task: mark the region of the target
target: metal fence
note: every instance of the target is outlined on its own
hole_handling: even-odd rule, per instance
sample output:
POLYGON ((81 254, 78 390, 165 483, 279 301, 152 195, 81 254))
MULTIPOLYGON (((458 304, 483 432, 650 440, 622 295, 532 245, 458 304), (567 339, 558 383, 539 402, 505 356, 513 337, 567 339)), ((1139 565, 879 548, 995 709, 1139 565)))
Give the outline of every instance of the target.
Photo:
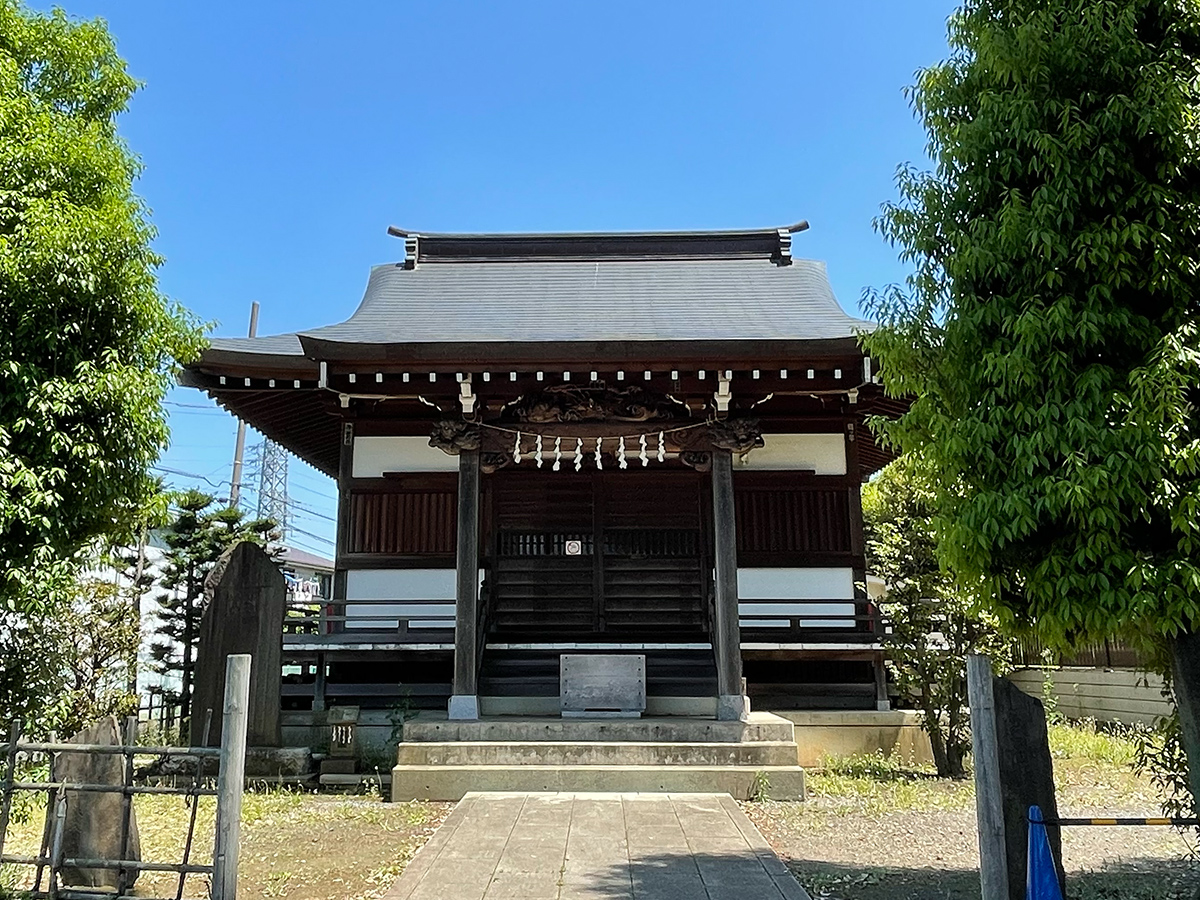
MULTIPOLYGON (((207 877, 211 900, 236 900, 240 816, 244 774, 251 657, 244 655, 228 656, 221 747, 137 747, 137 717, 128 718, 120 745, 21 741, 19 724, 13 723, 7 744, 0 744, 0 755, 4 762, 0 793, 0 865, 33 867, 32 888, 22 889, 22 895, 39 900, 133 900, 132 885, 139 872, 167 872, 179 875, 174 897, 156 900, 182 900, 188 875, 207 877), (181 862, 172 863, 129 859, 133 802, 135 795, 183 795, 191 805, 181 862), (84 858, 67 856, 63 848, 69 804, 88 793, 116 793, 121 795, 119 855, 115 858, 84 858), (40 846, 36 856, 4 853, 14 794, 20 790, 46 794, 46 813, 40 846), (53 762, 57 753, 123 757, 122 782, 68 782, 57 779, 53 762), (135 761, 138 756, 190 760, 192 771, 184 786, 135 784, 135 761), (191 858, 200 796, 217 797, 215 840, 211 864, 197 864, 191 858), (117 870, 116 894, 109 889, 65 885, 62 878, 64 869, 117 870), (46 781, 19 779, 22 758, 28 762, 42 757, 50 760, 50 775, 46 781), (206 760, 217 760, 216 787, 206 777, 206 760)), ((207 742, 208 724, 206 720, 202 744, 207 742)))

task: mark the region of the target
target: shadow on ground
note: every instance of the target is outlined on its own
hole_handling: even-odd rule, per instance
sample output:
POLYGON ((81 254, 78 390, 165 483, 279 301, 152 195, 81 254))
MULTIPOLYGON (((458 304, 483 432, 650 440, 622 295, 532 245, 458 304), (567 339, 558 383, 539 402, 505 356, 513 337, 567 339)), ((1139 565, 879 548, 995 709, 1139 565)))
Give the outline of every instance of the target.
MULTIPOLYGON (((800 900, 795 879, 772 853, 761 857, 744 850, 732 851, 690 852, 683 847, 676 851, 637 853, 630 864, 591 863, 586 859, 568 860, 561 879, 561 900, 572 900, 576 897, 653 900, 800 900)), ((503 873, 498 872, 492 886, 507 890, 510 886, 501 885, 503 873)))
MULTIPOLYGON (((980 900, 979 876, 977 870, 926 868, 862 868, 808 861, 790 860, 788 867, 816 900, 980 900)), ((1067 900, 1200 900, 1200 860, 1182 860, 1175 862, 1149 860, 1085 872, 1068 873, 1067 900)))

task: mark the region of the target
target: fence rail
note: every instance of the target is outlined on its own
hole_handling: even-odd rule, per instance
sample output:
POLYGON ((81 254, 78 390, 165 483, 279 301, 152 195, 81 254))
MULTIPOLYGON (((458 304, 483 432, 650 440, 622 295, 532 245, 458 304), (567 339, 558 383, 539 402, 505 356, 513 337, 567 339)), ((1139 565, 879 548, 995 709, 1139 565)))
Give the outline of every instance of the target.
MULTIPOLYGON (((180 875, 173 897, 156 900, 182 900, 188 875, 211 877, 211 900, 236 900, 238 818, 244 775, 246 720, 248 709, 250 656, 229 656, 227 666, 222 747, 137 747, 138 716, 128 717, 120 744, 92 744, 52 741, 21 741, 19 723, 11 723, 8 741, 0 746, 4 769, 0 787, 0 864, 35 868, 31 888, 21 888, 21 895, 38 900, 115 900, 135 896, 130 891, 138 872, 166 872, 180 875), (181 863, 169 863, 130 859, 134 795, 181 795, 191 802, 181 863), (119 854, 113 858, 67 855, 65 833, 68 810, 74 794, 117 793, 121 798, 119 854), (46 793, 46 816, 38 853, 5 854, 14 794, 19 791, 46 793), (54 778, 57 755, 120 756, 124 762, 121 783, 69 781, 54 778), (134 784, 136 757, 195 759, 189 787, 142 786, 134 784), (217 824, 212 863, 204 865, 190 860, 197 819, 198 798, 204 796, 217 796, 217 824), (63 885, 63 869, 117 870, 116 890, 63 885), (29 761, 38 756, 49 756, 50 774, 46 780, 20 780, 17 775, 22 755, 29 761), (217 789, 204 786, 204 762, 218 758, 217 789)), ((200 744, 206 743, 212 713, 210 709, 200 744)))

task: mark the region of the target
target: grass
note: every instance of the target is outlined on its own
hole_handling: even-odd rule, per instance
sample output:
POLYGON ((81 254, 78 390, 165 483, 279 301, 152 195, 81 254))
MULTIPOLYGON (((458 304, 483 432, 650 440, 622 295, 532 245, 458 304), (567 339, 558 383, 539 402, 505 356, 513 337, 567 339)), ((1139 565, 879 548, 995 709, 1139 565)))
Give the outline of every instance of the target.
POLYGON ((1131 767, 1135 760, 1139 728, 1119 725, 1099 727, 1094 720, 1084 719, 1069 724, 1065 723, 1049 725, 1049 742, 1052 756, 1056 759, 1084 760, 1096 763, 1102 763, 1120 767, 1131 767))
POLYGON ((938 778, 933 768, 886 755, 881 753, 826 759, 823 768, 809 772, 806 783, 810 797, 825 800, 820 809, 835 815, 880 814, 896 810, 916 810, 925 811, 964 808, 974 803, 974 784, 970 779, 958 781, 938 778))
MULTIPOLYGON (((384 892, 448 812, 450 804, 426 803, 383 803, 377 797, 326 795, 274 787, 246 791, 242 807, 241 892, 248 897, 284 897, 294 900, 345 900, 377 897, 384 892)), ((180 862, 191 810, 180 796, 139 795, 134 800, 144 861, 180 862)), ((198 801, 192 861, 206 865, 211 859, 216 798, 202 796, 198 801)), ((42 834, 41 813, 10 828, 6 852, 35 853, 42 834)), ((173 896, 178 876, 145 872, 137 881, 138 894, 173 896)), ((189 875, 185 897, 207 896, 203 878, 189 875)), ((21 866, 20 876, 31 871, 21 866)))

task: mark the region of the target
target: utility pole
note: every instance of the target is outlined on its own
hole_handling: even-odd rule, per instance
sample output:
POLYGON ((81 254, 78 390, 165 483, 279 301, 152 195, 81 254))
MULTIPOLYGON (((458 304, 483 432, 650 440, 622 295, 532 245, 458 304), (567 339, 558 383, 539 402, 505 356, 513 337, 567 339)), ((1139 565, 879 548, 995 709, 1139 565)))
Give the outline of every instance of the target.
MULTIPOLYGON (((230 497, 229 504, 231 508, 239 505, 245 446, 246 430, 246 422, 239 418, 232 471, 230 497)), ((256 337, 259 309, 258 301, 253 301, 251 309, 248 336, 252 338, 256 337)))

